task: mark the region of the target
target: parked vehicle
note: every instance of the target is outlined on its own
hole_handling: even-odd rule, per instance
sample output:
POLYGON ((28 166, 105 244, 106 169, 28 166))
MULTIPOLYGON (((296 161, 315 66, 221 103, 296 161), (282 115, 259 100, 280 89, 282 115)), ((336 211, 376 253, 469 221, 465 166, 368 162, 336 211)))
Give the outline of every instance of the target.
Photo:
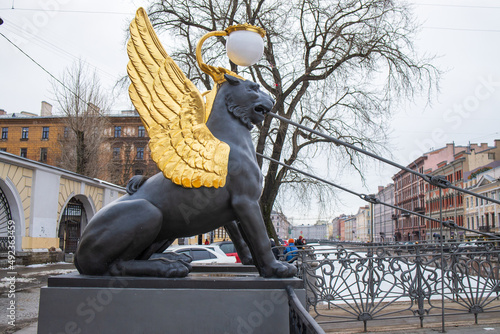
MULTIPOLYGON (((189 256, 193 259, 192 263, 205 264, 226 264, 235 263, 236 261, 234 257, 228 256, 222 252, 217 251, 212 248, 202 245, 183 245, 179 246, 172 246, 167 249, 164 253, 173 252, 181 254, 185 254, 189 256)), ((151 258, 162 258, 162 253, 156 253, 151 258)))
POLYGON ((216 242, 211 244, 211 245, 218 246, 225 254, 226 255, 230 257, 235 257, 236 261, 236 263, 241 263, 241 259, 239 257, 232 241, 222 241, 220 242, 216 242))
POLYGON ((228 256, 221 248, 219 245, 213 244, 207 244, 209 245, 205 245, 202 247, 209 249, 213 250, 213 251, 222 255, 224 255, 228 256))

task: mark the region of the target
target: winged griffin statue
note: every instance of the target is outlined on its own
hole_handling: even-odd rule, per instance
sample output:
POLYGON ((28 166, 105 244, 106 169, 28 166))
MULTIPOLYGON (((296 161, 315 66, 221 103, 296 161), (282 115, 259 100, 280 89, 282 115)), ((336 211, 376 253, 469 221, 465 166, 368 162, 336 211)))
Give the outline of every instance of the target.
POLYGON ((275 260, 260 210, 259 199, 262 189, 262 175, 257 163, 250 131, 252 125, 262 122, 266 113, 272 109, 274 101, 253 82, 244 80, 228 70, 200 63, 200 67, 214 77, 215 89, 202 95, 164 50, 144 10, 140 8, 130 27, 130 38, 127 49, 130 60, 127 69, 131 82, 129 94, 151 139, 149 144, 152 158, 162 171, 151 178, 133 177, 127 187, 127 194, 102 209, 91 219, 82 236, 75 257, 75 264, 80 274, 95 275, 176 277, 186 276, 192 268, 186 256, 168 258, 150 259, 153 254, 163 252, 178 238, 202 234, 222 226, 226 228, 244 264, 254 263, 263 277, 292 277, 297 271, 293 265, 275 260))

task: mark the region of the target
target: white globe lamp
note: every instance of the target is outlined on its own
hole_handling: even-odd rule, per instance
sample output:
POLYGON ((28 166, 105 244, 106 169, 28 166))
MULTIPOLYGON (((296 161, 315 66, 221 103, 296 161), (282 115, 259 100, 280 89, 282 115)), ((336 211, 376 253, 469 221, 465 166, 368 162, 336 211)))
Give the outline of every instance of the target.
POLYGON ((264 43, 263 39, 265 32, 263 29, 249 25, 236 25, 238 26, 233 26, 226 29, 229 35, 227 39, 226 46, 227 54, 230 60, 237 65, 242 66, 250 66, 261 60, 264 50, 264 43))
POLYGON ((226 47, 228 58, 235 64, 241 66, 250 66, 259 61, 263 54, 264 48, 264 43, 263 39, 266 33, 264 29, 248 24, 238 24, 227 28, 223 31, 213 31, 206 34, 199 40, 196 49, 196 57, 198 65, 202 71, 208 74, 213 78, 215 82, 221 84, 226 80, 224 75, 227 74, 241 78, 238 74, 222 67, 216 67, 204 63, 202 59, 202 47, 205 40, 210 37, 215 36, 227 36, 226 47))

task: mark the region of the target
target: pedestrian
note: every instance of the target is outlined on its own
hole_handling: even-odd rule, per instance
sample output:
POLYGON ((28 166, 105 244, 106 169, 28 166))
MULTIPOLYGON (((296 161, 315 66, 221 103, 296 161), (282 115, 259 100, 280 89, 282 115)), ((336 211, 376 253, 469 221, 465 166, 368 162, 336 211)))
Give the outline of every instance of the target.
POLYGON ((298 249, 303 249, 303 247, 305 244, 305 238, 304 240, 302 236, 299 236, 299 237, 296 242, 295 244, 298 249))
POLYGON ((274 239, 271 238, 270 240, 271 246, 272 251, 275 258, 276 259, 278 260, 279 258, 279 250, 276 246, 274 239))
POLYGON ((204 244, 207 245, 211 244, 210 243, 208 239, 206 239, 204 244))
POLYGON ((291 263, 295 261, 297 257, 298 250, 296 246, 295 245, 294 240, 292 237, 288 242, 288 247, 286 247, 285 251, 286 257, 286 261, 291 263))

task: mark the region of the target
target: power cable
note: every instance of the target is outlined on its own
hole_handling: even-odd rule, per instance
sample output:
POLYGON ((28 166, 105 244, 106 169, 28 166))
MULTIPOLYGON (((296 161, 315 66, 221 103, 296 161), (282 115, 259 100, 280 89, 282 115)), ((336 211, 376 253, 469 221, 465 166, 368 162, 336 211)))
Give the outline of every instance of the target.
MULTIPOLYGON (((81 59, 68 51, 61 48, 48 40, 36 35, 32 34, 26 38, 34 38, 33 43, 38 45, 42 48, 48 51, 58 55, 64 58, 72 61, 81 59)), ((116 81, 119 79, 112 74, 107 71, 96 66, 85 60, 81 60, 86 64, 105 75, 109 78, 116 81)), ((17 32, 22 30, 21 27, 13 23, 10 24, 16 29, 12 29, 7 26, 6 25, 6 29, 11 33, 21 38, 25 38, 17 32)))
MULTIPOLYGON (((96 14, 103 14, 124 15, 133 15, 133 13, 127 12, 120 12, 100 11, 96 11, 74 10, 52 9, 49 11, 53 12, 70 13, 96 14)), ((0 8, 0 10, 22 11, 40 11, 45 12, 48 11, 44 9, 28 8, 0 8)))

